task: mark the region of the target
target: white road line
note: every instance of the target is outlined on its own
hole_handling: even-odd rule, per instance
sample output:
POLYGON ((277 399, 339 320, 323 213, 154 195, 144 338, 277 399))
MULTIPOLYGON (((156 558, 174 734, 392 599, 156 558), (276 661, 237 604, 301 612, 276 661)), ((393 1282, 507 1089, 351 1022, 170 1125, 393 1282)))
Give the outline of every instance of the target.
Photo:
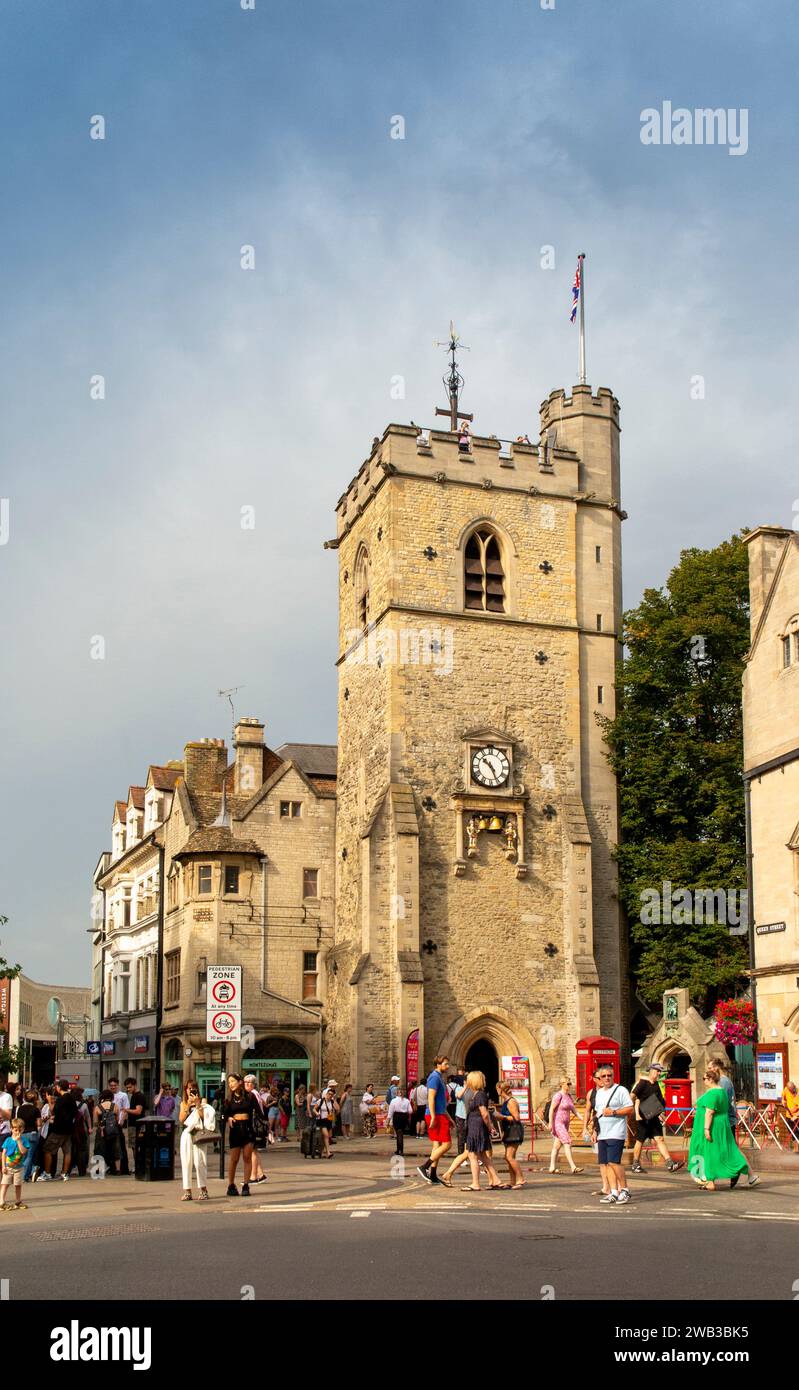
POLYGON ((365 1218, 371 1215, 371 1210, 352 1210, 350 1213, 351 1220, 353 1218, 365 1218))
POLYGON ((349 1205, 337 1205, 335 1210, 349 1212, 360 1215, 372 1211, 386 1211, 388 1208, 384 1205, 370 1205, 366 1208, 362 1203, 357 1207, 353 1207, 349 1205))
POLYGON ((236 1208, 235 1210, 240 1211, 253 1210, 261 1212, 279 1212, 284 1211, 298 1212, 314 1210, 317 1204, 313 1202, 302 1204, 276 1204, 262 1205, 252 1208, 236 1208))
POLYGON ((799 1222, 799 1216, 784 1215, 780 1215, 769 1213, 738 1213, 740 1219, 764 1220, 779 1220, 785 1222, 799 1222))
POLYGON ((709 1211, 691 1207, 693 1208, 662 1208, 661 1211, 667 1214, 672 1214, 689 1215, 707 1218, 720 1215, 737 1214, 718 1211, 709 1211))
MULTIPOLYGON (((474 1210, 477 1208, 471 1203, 449 1203, 445 1206, 435 1206, 423 1201, 414 1203, 414 1210, 425 1210, 434 1213, 444 1213, 454 1211, 474 1210)), ((394 1208, 398 1211, 407 1210, 407 1208, 394 1208)))

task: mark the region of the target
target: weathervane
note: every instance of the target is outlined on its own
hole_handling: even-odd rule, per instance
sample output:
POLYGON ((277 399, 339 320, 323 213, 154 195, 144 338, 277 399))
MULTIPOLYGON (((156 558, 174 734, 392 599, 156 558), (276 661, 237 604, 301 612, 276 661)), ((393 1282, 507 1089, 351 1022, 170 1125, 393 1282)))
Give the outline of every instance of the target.
POLYGON ((460 393, 464 385, 464 379, 459 370, 455 355, 457 347, 470 350, 460 342, 453 322, 450 321, 450 338, 448 343, 437 341, 434 346, 445 347, 450 354, 451 359, 449 373, 443 377, 443 382, 448 394, 450 403, 448 408, 435 408, 435 415, 449 416, 451 431, 458 432, 458 420, 473 421, 473 414, 461 411, 458 404, 460 393))

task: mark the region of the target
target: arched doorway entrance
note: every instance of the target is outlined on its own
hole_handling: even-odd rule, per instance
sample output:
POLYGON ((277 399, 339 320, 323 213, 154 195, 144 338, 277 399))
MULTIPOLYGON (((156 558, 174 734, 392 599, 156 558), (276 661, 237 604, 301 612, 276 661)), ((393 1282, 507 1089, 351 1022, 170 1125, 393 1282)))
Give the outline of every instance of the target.
MULTIPOLYGON (((299 1042, 287 1036, 272 1036, 256 1041, 253 1048, 244 1053, 242 1059, 242 1071, 256 1075, 260 1087, 275 1084, 289 1087, 292 1104, 297 1087, 302 1083, 308 1086, 310 1077, 311 1063, 306 1050, 299 1042)), ((297 1125, 293 1114, 290 1127, 293 1131, 297 1125)))
MULTIPOLYGON (((528 1025, 501 1006, 489 1004, 475 1007, 452 1022, 441 1040, 435 1047, 435 1053, 448 1056, 451 1066, 479 1069, 485 1073, 488 1087, 495 1087, 500 1074, 501 1058, 524 1057, 529 1061, 532 1105, 535 1109, 540 1103, 545 1073, 542 1056, 537 1042, 528 1025)), ((493 1100, 496 1095, 495 1089, 490 1095, 493 1100)))
POLYGON ((669 1071, 669 1077, 672 1079, 689 1079, 692 1063, 691 1057, 686 1051, 678 1050, 671 1053, 668 1061, 669 1071))
POLYGON ((483 1037, 477 1039, 468 1049, 465 1056, 465 1066, 466 1072, 476 1070, 481 1072, 485 1075, 487 1092, 490 1099, 495 1099, 497 1094, 496 1089, 500 1073, 500 1064, 498 1055, 495 1048, 487 1038, 483 1037))

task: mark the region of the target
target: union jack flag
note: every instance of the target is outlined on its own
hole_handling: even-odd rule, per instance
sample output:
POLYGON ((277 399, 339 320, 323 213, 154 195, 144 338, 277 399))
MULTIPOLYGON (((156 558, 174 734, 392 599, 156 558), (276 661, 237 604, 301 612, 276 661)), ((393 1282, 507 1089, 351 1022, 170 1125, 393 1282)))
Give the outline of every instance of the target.
POLYGON ((576 318, 581 286, 581 261, 578 259, 572 290, 572 303, 570 317, 570 322, 574 323, 576 318))

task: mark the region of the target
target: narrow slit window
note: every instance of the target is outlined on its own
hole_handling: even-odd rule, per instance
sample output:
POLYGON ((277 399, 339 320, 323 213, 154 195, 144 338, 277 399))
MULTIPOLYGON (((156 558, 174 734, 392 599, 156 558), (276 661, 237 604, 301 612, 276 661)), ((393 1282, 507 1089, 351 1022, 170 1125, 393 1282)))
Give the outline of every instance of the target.
POLYGON ((362 630, 368 626, 370 615, 370 577, 368 552, 362 546, 356 561, 354 579, 356 602, 356 624, 362 630))
POLYGON ((597 703, 601 706, 604 702, 604 688, 602 685, 598 685, 597 690, 597 703))
POLYGON ((596 544, 595 549, 595 560, 597 564, 601 563, 601 546, 596 544))

